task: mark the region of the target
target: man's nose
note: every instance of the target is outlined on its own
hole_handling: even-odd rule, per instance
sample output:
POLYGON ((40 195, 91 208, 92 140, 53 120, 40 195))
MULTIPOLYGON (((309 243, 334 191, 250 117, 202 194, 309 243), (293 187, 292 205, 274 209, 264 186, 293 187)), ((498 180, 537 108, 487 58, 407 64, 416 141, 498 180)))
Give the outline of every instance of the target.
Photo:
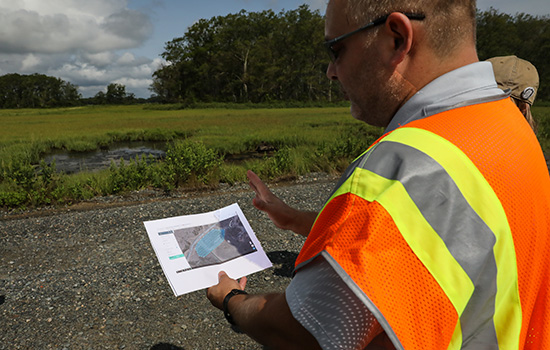
POLYGON ((338 80, 334 63, 333 62, 329 62, 326 73, 327 78, 331 80, 338 80))

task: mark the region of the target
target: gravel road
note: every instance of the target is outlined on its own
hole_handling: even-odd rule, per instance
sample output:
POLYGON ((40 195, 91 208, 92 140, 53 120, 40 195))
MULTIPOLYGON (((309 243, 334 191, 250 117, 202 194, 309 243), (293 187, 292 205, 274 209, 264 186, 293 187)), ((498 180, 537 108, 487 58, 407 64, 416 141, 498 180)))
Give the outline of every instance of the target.
MULTIPOLYGON (((170 197, 148 192, 140 192, 129 196, 103 198, 67 208, 52 210, 39 210, 17 214, 0 212, 0 349, 148 349, 152 350, 231 349, 263 349, 246 336, 232 331, 220 311, 210 305, 203 290, 178 297, 174 296, 151 247, 143 222, 167 217, 211 211, 236 202, 240 205, 273 264, 273 268, 249 276, 247 291, 254 293, 273 291, 283 291, 289 282, 294 261, 303 243, 303 238, 275 228, 265 214, 258 211, 250 204, 254 194, 243 184, 212 191, 179 193, 170 197)), ((273 191, 291 205, 307 210, 319 210, 332 189, 336 179, 322 174, 313 174, 288 183, 271 186, 273 191)))

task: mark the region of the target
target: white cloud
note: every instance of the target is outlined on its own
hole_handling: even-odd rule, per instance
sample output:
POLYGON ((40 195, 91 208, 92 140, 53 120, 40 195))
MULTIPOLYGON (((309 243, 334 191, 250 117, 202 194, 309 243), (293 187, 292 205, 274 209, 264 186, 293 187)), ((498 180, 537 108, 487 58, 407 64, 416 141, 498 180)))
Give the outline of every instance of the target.
POLYGON ((109 1, 103 0, 91 2, 86 0, 51 0, 46 2, 34 0, 18 1, 0 0, 0 52, 19 53, 53 53, 79 50, 94 53, 112 50, 132 48, 138 46, 152 34, 152 25, 146 14, 126 8, 124 1, 109 1))
POLYGON ((33 54, 29 54, 22 62, 21 65, 23 70, 27 71, 35 69, 40 63, 41 62, 40 58, 39 58, 33 54))
POLYGON ((116 55, 112 52, 101 52, 99 53, 87 53, 83 54, 83 59, 87 61, 88 63, 97 67, 103 67, 107 66, 112 63, 115 59, 116 55))
POLYGON ((126 65, 127 64, 132 64, 135 60, 135 59, 134 55, 128 52, 126 52, 118 59, 118 63, 126 65))
POLYGON ((0 74, 15 73, 26 74, 39 73, 58 77, 79 86, 84 96, 93 95, 110 83, 127 79, 138 91, 126 91, 135 93, 140 97, 147 97, 151 94, 147 90, 151 80, 151 75, 159 64, 154 60, 136 56, 126 50, 141 46, 152 34, 153 28, 151 21, 147 14, 128 8, 127 0, 0 0, 0 74))
POLYGON ((95 95, 98 91, 106 91, 106 86, 111 83, 120 83, 126 85, 126 92, 133 93, 138 97, 147 97, 151 94, 148 89, 152 81, 152 74, 159 68, 163 61, 158 59, 153 60, 142 57, 135 57, 132 53, 126 52, 120 55, 112 53, 108 55, 91 56, 96 64, 92 64, 89 59, 89 55, 76 55, 73 60, 48 71, 48 75, 55 76, 79 86, 83 96, 88 97, 95 95), (101 66, 96 63, 101 60, 101 66), (106 64, 107 58, 110 62, 106 64))

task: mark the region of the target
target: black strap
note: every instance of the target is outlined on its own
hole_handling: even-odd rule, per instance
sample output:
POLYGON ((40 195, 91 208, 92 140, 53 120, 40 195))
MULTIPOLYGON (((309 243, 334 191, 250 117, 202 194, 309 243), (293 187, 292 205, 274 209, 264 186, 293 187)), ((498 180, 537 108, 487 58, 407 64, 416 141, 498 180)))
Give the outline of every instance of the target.
POLYGON ((247 295, 248 293, 243 290, 237 289, 233 289, 226 295, 223 301, 223 309, 224 315, 227 320, 230 324, 235 325, 235 323, 228 309, 228 303, 231 298, 236 295, 242 294, 247 295))

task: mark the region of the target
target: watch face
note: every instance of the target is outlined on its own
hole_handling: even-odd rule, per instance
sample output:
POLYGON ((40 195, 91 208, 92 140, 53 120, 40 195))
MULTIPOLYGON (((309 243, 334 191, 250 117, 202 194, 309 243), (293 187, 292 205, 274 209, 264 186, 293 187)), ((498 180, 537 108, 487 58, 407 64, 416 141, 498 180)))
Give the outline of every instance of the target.
POLYGON ((244 290, 234 289, 229 293, 233 296, 233 295, 242 294, 247 294, 244 290))

